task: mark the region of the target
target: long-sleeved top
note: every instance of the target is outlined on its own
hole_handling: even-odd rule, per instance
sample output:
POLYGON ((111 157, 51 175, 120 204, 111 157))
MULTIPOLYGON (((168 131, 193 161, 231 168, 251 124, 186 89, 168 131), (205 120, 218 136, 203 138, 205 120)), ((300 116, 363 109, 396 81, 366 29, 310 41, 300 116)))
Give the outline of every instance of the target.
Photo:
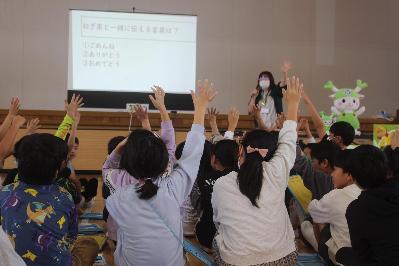
POLYGON ((21 182, 16 182, 3 188, 0 194, 0 213, 2 218, 1 225, 4 230, 10 237, 14 243, 16 252, 22 257, 26 264, 30 266, 47 265, 72 265, 72 258, 69 248, 71 243, 76 239, 78 231, 77 214, 75 206, 69 193, 62 188, 56 185, 31 185, 21 182))
POLYGON ((361 262, 376 263, 373 265, 398 265, 399 259, 399 178, 392 178, 387 181, 382 186, 367 190, 361 192, 360 196, 349 205, 346 212, 346 216, 349 228, 351 242, 353 250, 361 262))
POLYGON ((295 160, 295 151, 297 136, 296 130, 297 122, 286 120, 279 134, 278 147, 271 160, 262 163, 264 177, 262 187, 258 201, 259 208, 253 206, 249 199, 240 192, 237 182, 237 173, 233 171, 227 175, 219 178, 215 183, 213 190, 212 199, 214 222, 218 232, 215 238, 222 259, 227 263, 237 265, 255 265, 278 260, 295 251, 294 234, 285 204, 285 191, 287 187, 290 172, 295 160))
MULTIPOLYGON (((102 172, 104 183, 112 195, 118 188, 126 186, 132 184, 137 184, 138 180, 123 169, 119 169, 119 165, 121 157, 122 156, 113 151, 108 157, 103 165, 102 172)), ((161 122, 161 138, 164 142, 166 146, 169 156, 169 160, 167 169, 163 177, 169 174, 176 160, 175 157, 176 144, 175 141, 175 131, 171 120, 161 122)), ((110 239, 117 241, 117 229, 118 227, 112 217, 108 217, 107 222, 107 232, 110 239)))
POLYGON ((75 120, 71 117, 69 115, 65 115, 65 116, 54 135, 57 137, 61 138, 61 139, 65 140, 66 136, 73 124, 75 120))
POLYGON ((341 247, 351 247, 351 242, 349 234, 349 230, 345 214, 348 206, 353 200, 357 199, 361 192, 360 188, 356 184, 352 184, 341 189, 335 189, 326 194, 319 200, 312 200, 308 207, 309 212, 312 218, 315 223, 326 223, 330 224, 331 238, 326 244, 334 255, 341 247))
POLYGON ((292 170, 302 177, 305 187, 309 189, 312 193, 312 198, 319 200, 326 194, 331 191, 334 187, 333 182, 331 176, 319 170, 313 168, 312 163, 306 156, 302 155, 302 153, 299 146, 297 146, 296 155, 296 159, 292 170))
POLYGON ((144 200, 139 198, 137 192, 138 185, 133 184, 126 186, 120 188, 106 200, 106 205, 109 212, 118 225, 118 242, 114 256, 117 265, 159 265, 182 266, 185 264, 182 245, 183 233, 180 215, 180 206, 187 197, 191 190, 197 176, 199 165, 203 150, 205 139, 203 126, 194 124, 188 134, 181 158, 177 163, 173 170, 167 178, 159 178, 157 194, 150 199, 144 200))
MULTIPOLYGON (((135 184, 139 181, 123 169, 119 169, 119 165, 121 157, 119 154, 114 151, 107 157, 102 169, 102 174, 104 182, 109 189, 111 194, 115 192, 115 190, 121 187, 126 186, 130 184, 135 184)), ((171 172, 171 167, 176 161, 174 153, 176 148, 175 139, 175 132, 171 120, 161 122, 161 138, 164 142, 167 148, 169 156, 169 160, 168 167, 167 171, 171 172)))

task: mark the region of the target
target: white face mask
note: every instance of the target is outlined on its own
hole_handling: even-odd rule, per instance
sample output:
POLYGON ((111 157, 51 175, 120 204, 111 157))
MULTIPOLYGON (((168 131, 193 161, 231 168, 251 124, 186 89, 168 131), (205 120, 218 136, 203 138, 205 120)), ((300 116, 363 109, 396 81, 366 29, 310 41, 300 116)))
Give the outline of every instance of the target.
POLYGON ((270 80, 264 79, 266 80, 260 80, 259 82, 259 86, 263 89, 268 89, 270 85, 270 80))

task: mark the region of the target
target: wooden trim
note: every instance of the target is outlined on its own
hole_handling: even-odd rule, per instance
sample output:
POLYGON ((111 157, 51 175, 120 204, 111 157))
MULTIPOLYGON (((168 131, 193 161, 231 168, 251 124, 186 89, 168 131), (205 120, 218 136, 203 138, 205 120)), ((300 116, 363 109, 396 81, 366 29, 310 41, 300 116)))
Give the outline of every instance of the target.
MULTIPOLYGON (((105 112, 83 111, 79 127, 81 129, 106 130, 127 130, 128 128, 130 117, 128 113, 124 112, 105 112)), ((29 120, 33 118, 39 118, 42 128, 47 129, 56 129, 65 115, 65 111, 39 110, 21 110, 20 114, 29 120)), ((176 131, 188 131, 191 127, 193 116, 192 114, 176 113, 169 113, 176 131)), ((373 124, 391 124, 388 121, 376 118, 360 118, 361 130, 366 136, 372 134, 373 124)), ((254 124, 252 116, 248 115, 241 115, 237 128, 237 130, 249 130, 254 128, 254 124)), ((154 129, 159 129, 161 121, 158 113, 149 113, 150 122, 154 129)), ((227 115, 218 115, 218 125, 220 130, 226 130, 228 125, 227 115)), ((134 116, 132 119, 132 127, 139 127, 140 123, 134 116)), ((0 112, 0 121, 3 121, 8 111, 3 109, 0 112)), ((399 123, 399 109, 396 115, 396 117, 392 123, 399 123)), ((314 125, 310 122, 311 129, 314 131, 314 125)), ((205 128, 209 129, 208 124, 205 128)), ((311 121, 309 117, 305 117, 307 118, 311 121)))

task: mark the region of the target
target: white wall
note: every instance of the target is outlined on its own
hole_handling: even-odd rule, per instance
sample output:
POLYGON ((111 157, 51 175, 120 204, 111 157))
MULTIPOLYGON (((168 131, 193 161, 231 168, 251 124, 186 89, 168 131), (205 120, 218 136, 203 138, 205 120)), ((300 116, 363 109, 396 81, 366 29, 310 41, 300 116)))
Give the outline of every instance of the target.
POLYGON ((66 96, 68 37, 68 9, 85 9, 130 11, 133 5, 138 10, 168 13, 197 14, 198 18, 197 78, 211 78, 219 88, 219 95, 215 104, 225 113, 230 105, 236 105, 242 113, 246 112, 248 93, 254 88, 258 73, 264 70, 270 70, 280 79, 279 64, 285 59, 292 60, 294 67, 292 73, 301 76, 306 87, 320 109, 328 111, 331 103, 328 97, 330 93, 322 88, 323 83, 331 78, 338 87, 353 87, 356 79, 361 78, 370 85, 364 92, 367 110, 366 115, 371 115, 382 109, 392 112, 398 108, 399 96, 396 87, 399 83, 399 76, 396 72, 399 68, 399 1, 391 0, 181 0, 0 0, 0 108, 7 108, 10 97, 17 95, 22 99, 24 109, 63 109, 63 100, 66 96))

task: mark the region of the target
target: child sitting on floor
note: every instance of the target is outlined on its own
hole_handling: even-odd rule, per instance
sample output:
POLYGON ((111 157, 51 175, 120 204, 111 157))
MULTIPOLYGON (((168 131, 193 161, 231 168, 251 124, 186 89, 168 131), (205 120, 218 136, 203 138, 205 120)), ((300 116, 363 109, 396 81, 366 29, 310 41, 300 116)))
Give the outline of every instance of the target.
MULTIPOLYGON (((204 132, 204 117, 208 104, 215 96, 212 84, 207 81, 200 83, 198 93, 191 92, 195 109, 192 129, 188 134, 182 156, 168 177, 161 178, 168 165, 169 159, 168 153, 165 143, 151 132, 147 130, 139 129, 134 130, 127 139, 120 143, 113 153, 119 154, 123 153, 120 172, 126 172, 130 176, 134 176, 138 180, 136 184, 132 184, 119 188, 105 202, 110 215, 118 225, 118 242, 114 256, 117 265, 172 265, 181 266, 185 265, 182 246, 183 234, 180 216, 180 207, 192 189, 197 173, 205 139, 204 132)), ((156 98, 153 102, 158 108, 163 104, 163 99, 161 95, 155 94, 156 98)))
POLYGON ((217 234, 214 239, 215 258, 218 265, 295 265, 297 257, 294 234, 285 205, 285 195, 290 171, 295 161, 295 145, 297 138, 297 114, 303 86, 299 84, 299 79, 287 80, 288 86, 285 96, 288 105, 287 118, 278 136, 274 133, 261 130, 255 130, 247 133, 242 140, 239 151, 240 155, 239 160, 240 167, 238 173, 233 171, 217 180, 213 188, 212 199, 214 222, 217 229, 217 234))
POLYGON ((314 199, 310 203, 308 207, 309 212, 315 224, 318 224, 320 232, 316 231, 316 236, 320 235, 319 239, 318 252, 329 265, 336 263, 335 256, 337 251, 343 247, 351 247, 348 225, 346 219, 345 215, 348 205, 360 195, 361 191, 358 187, 349 173, 350 161, 350 157, 352 150, 342 150, 338 155, 334 164, 334 169, 330 176, 332 176, 335 189, 326 194, 319 200, 314 199))

